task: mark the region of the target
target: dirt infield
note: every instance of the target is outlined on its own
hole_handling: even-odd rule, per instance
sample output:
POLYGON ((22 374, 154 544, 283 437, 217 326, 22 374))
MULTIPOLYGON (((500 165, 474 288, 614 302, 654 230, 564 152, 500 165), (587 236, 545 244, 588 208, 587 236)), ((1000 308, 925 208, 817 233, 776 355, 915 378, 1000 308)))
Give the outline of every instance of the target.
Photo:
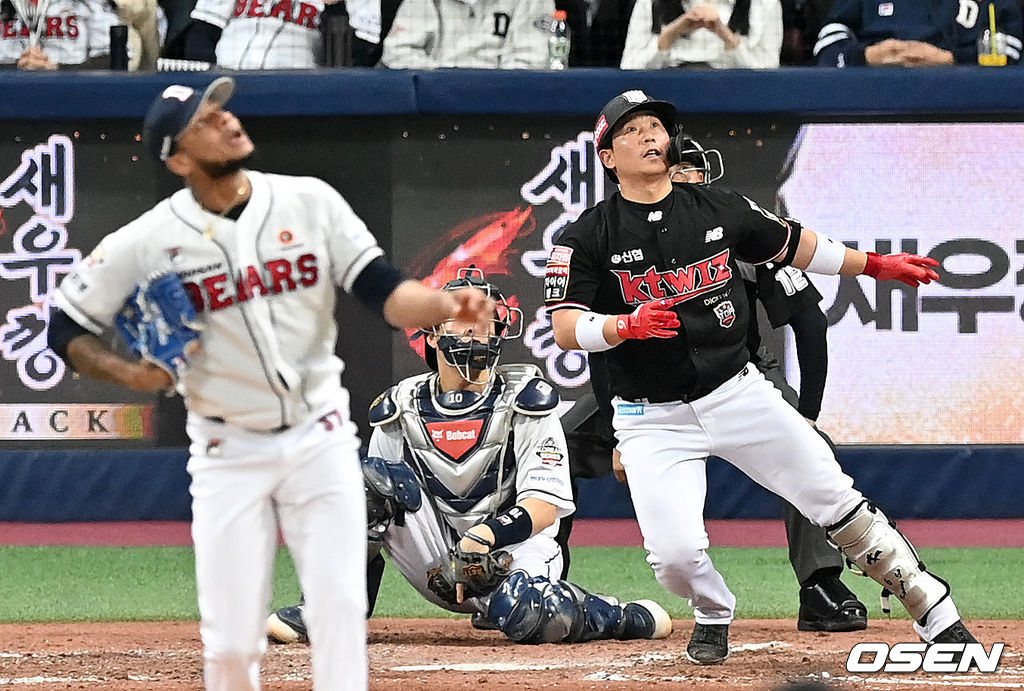
MULTIPOLYGON (((798 633, 792 621, 739 621, 732 628, 732 654, 724 666, 698 667, 686 661, 683 652, 693 623, 677 620, 674 634, 662 641, 603 642, 580 645, 519 646, 508 643, 499 633, 474 631, 465 620, 413 620, 381 619, 370 622, 371 688, 464 689, 618 689, 624 691, 649 688, 772 689, 789 681, 816 680, 835 688, 886 689, 984 688, 993 689, 1024 689, 1024 622, 971 621, 973 630, 986 645, 997 641, 1007 643, 999 670, 991 674, 896 674, 855 677, 844 670, 850 646, 861 641, 907 642, 915 639, 907 621, 872 621, 867 632, 839 634, 798 633)), ((196 622, 149 623, 0 625, 0 687, 43 689, 98 689, 122 691, 201 689, 201 661, 196 622)), ((307 646, 271 646, 264 663, 264 688, 270 691, 294 691, 311 687, 307 646)))

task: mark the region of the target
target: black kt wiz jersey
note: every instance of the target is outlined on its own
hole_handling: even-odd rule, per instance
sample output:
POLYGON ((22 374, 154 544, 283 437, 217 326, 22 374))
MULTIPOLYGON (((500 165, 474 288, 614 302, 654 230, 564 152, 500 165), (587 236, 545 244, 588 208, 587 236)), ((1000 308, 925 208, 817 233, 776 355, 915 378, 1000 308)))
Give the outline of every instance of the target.
POLYGON ((799 240, 800 226, 796 222, 783 220, 741 195, 718 188, 676 183, 670 195, 656 204, 643 204, 625 200, 618 192, 582 214, 578 220, 566 228, 549 256, 545 282, 545 302, 549 309, 576 308, 614 315, 629 313, 638 305, 655 299, 681 297, 675 308, 682 323, 678 336, 668 339, 629 340, 608 352, 612 394, 627 400, 654 402, 693 400, 709 393, 740 370, 750 360, 745 340, 750 308, 736 261, 743 260, 755 265, 767 262, 786 250, 782 264, 790 262, 799 240))

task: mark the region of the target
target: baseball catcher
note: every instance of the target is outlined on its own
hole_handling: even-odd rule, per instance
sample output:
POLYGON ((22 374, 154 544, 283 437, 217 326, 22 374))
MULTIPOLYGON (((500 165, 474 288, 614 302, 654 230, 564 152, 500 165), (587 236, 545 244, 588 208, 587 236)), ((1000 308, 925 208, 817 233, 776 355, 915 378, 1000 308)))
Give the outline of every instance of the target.
MULTIPOLYGON (((370 422, 375 427, 363 471, 368 485, 368 555, 371 568, 382 548, 405 577, 426 599, 450 611, 471 613, 474 627, 498 630, 520 643, 579 642, 600 639, 664 638, 671 632, 672 622, 664 609, 650 600, 622 603, 560 579, 563 555, 555 540, 560 519, 573 512, 566 444, 556 407, 559 396, 534 365, 497 365, 505 340, 519 336, 523 317, 477 270, 463 270, 444 290, 481 290, 497 304, 493 318, 472 322, 450 320, 421 334, 426 340, 425 357, 433 372, 405 379, 383 393, 370 408, 370 422), (389 479, 372 482, 366 466, 385 472, 389 479)), ((307 639, 301 604, 276 611, 268 620, 268 636, 281 643, 307 639)), ((370 583, 371 607, 377 589, 370 583)))

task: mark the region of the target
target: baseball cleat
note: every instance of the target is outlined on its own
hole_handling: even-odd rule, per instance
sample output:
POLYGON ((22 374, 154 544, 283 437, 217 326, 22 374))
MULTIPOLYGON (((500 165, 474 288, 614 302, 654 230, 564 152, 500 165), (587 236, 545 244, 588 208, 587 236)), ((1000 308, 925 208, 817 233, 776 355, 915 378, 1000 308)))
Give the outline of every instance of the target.
POLYGON ((963 623, 962 620, 959 620, 939 633, 931 643, 978 643, 978 641, 970 632, 963 623))
POLYGON ((686 650, 686 657, 692 662, 702 665, 710 665, 719 664, 725 661, 729 655, 728 636, 729 624, 713 624, 709 625, 696 623, 686 650))
POLYGON ((867 608, 845 584, 836 576, 828 576, 812 584, 801 587, 799 594, 800 605, 797 626, 799 631, 843 632, 863 630, 867 628, 867 608))
POLYGON ((623 616, 621 633, 615 637, 619 640, 648 639, 659 639, 667 637, 672 631, 672 622, 668 613, 657 603, 651 600, 639 600, 622 604, 623 616))
POLYGON ((309 642, 306 627, 302 617, 302 605, 278 609, 267 618, 267 634, 269 639, 275 642, 284 644, 309 642))
POLYGON ((474 629, 487 631, 490 630, 500 630, 498 626, 490 621, 485 615, 480 612, 474 612, 471 617, 471 624, 474 629))

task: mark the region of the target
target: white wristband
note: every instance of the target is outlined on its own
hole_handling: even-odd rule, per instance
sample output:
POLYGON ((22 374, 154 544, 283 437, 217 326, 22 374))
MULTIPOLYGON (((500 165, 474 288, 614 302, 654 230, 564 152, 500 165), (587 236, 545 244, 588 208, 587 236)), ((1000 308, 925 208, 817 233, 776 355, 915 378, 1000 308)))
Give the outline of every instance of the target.
POLYGON ((606 315, 592 312, 584 312, 578 318, 575 327, 576 340, 581 349, 591 352, 601 352, 615 347, 606 341, 603 333, 605 324, 610 317, 606 315))
POLYGON ((837 275, 845 260, 847 249, 845 245, 817 232, 817 244, 814 252, 805 270, 812 273, 831 275, 837 275))

